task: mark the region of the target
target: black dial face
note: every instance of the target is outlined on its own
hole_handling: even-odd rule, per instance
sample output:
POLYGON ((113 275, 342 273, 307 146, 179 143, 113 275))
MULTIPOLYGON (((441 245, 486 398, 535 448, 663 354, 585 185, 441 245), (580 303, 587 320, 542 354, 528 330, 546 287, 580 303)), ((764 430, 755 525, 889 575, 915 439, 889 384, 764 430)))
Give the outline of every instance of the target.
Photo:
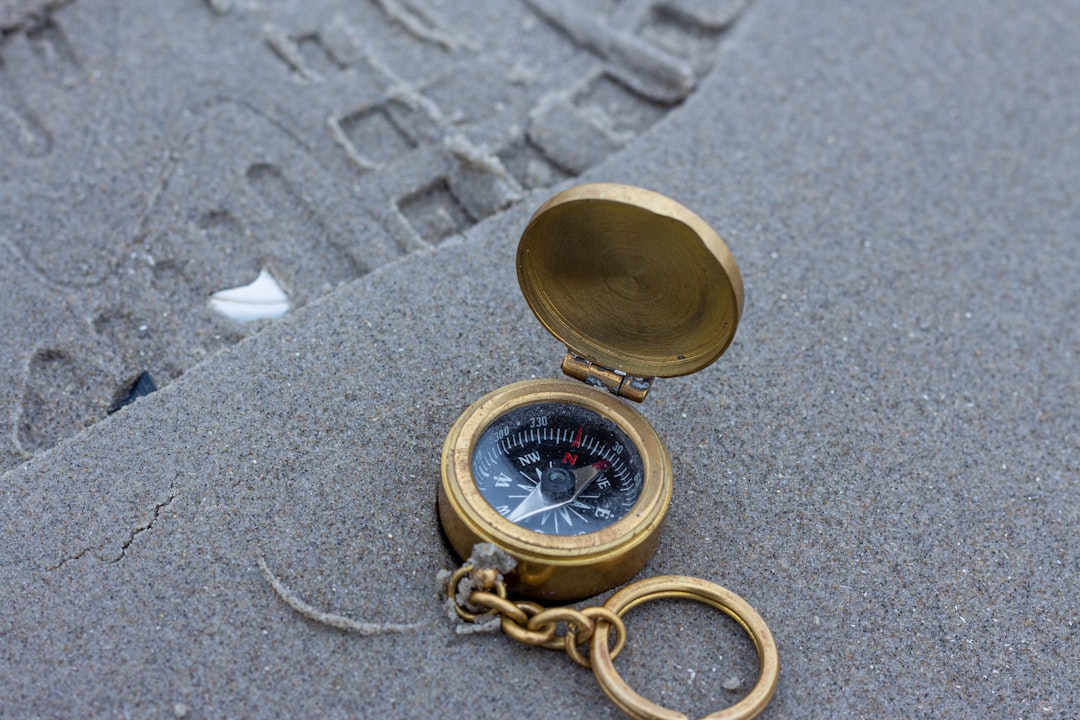
POLYGON ((518 525, 541 533, 557 535, 579 535, 599 531, 628 514, 640 495, 643 481, 642 462, 638 448, 616 424, 595 411, 571 404, 545 402, 522 406, 503 414, 484 430, 474 449, 472 467, 474 479, 483 497, 504 517, 518 525))

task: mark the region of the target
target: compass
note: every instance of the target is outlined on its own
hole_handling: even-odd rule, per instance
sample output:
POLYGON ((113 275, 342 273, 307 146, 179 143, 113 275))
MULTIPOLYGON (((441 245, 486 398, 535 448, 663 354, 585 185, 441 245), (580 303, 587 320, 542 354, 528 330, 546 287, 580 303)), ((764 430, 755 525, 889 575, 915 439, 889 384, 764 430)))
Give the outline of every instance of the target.
POLYGON ((656 378, 695 373, 718 359, 732 342, 743 304, 743 289, 738 267, 724 242, 702 219, 672 199, 642 188, 606 183, 580 185, 557 194, 538 209, 525 228, 517 251, 517 273, 522 292, 540 323, 568 347, 561 368, 570 379, 526 380, 494 390, 469 407, 452 426, 443 448, 438 508, 443 530, 456 553, 467 558, 476 542, 491 542, 518 561, 506 584, 512 592, 529 597, 565 601, 591 596, 631 579, 654 553, 672 493, 672 468, 668 454, 654 428, 626 401, 643 402, 656 378))

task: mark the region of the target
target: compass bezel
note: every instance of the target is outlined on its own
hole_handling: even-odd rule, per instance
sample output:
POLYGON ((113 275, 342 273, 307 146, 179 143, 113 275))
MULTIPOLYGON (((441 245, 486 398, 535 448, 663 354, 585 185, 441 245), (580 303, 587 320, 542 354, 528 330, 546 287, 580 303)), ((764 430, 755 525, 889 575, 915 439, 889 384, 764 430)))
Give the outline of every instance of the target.
POLYGON ((489 393, 469 407, 451 428, 443 448, 438 503, 441 524, 454 550, 462 557, 468 557, 477 542, 492 542, 515 558, 519 564, 506 580, 511 591, 534 598, 567 601, 591 596, 629 580, 643 567, 655 550, 672 493, 672 472, 670 459, 657 433, 642 415, 608 393, 569 380, 543 379, 517 382, 489 393), (473 454, 482 433, 495 421, 510 410, 537 403, 565 403, 587 408, 615 423, 635 445, 642 461, 642 489, 636 502, 624 516, 605 528, 583 535, 550 535, 534 531, 505 519, 483 496, 472 473, 473 454))

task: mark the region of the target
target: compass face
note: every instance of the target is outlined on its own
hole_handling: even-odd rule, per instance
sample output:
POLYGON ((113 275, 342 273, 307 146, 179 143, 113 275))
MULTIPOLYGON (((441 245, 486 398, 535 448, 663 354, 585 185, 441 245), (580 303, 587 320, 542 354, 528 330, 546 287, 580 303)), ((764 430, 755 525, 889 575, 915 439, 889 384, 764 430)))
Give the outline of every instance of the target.
POLYGON ((597 531, 624 517, 634 505, 641 493, 643 477, 642 461, 638 448, 616 424, 593 410, 571 404, 543 402, 521 406, 502 415, 484 430, 475 447, 472 459, 473 476, 482 496, 506 519, 530 530, 551 535, 581 535, 597 531))

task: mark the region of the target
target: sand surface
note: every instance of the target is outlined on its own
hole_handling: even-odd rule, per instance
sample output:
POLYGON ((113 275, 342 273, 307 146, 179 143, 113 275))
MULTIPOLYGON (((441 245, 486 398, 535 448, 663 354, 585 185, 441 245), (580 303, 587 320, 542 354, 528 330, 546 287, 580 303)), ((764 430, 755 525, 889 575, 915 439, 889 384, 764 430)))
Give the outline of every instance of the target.
MULTIPOLYGON (((520 646, 499 635, 456 636, 433 591, 436 572, 455 565, 436 524, 434 501, 442 440, 458 414, 488 390, 529 377, 555 377, 564 350, 535 320, 517 289, 513 252, 529 214, 553 192, 580 181, 644 185, 682 201, 721 233, 738 259, 748 292, 741 327, 725 357, 697 375, 660 381, 641 408, 672 454, 676 484, 664 538, 642 575, 687 574, 718 582, 745 597, 767 621, 779 645, 782 676, 766 718, 1071 718, 1080 706, 1074 674, 1080 660, 1080 329, 1080 135, 1080 6, 1073 2, 862 3, 846 6, 760 0, 748 5, 685 0, 310 3, 224 0, 130 3, 78 0, 65 4, 1 2, 0 77, 0 428, 0 715, 7 717, 619 717, 588 673, 554 652, 520 646), (277 278, 293 306, 284 318, 240 325, 214 312, 209 294, 251 282, 265 268, 277 278), (387 630, 363 637, 305 621, 279 599, 259 569, 259 558, 307 603, 387 630), (107 411, 146 370, 161 388, 114 413, 107 411)), ((620 672, 644 696, 698 716, 736 701, 756 676, 754 651, 734 625, 706 607, 674 601, 634 610, 620 672)))

